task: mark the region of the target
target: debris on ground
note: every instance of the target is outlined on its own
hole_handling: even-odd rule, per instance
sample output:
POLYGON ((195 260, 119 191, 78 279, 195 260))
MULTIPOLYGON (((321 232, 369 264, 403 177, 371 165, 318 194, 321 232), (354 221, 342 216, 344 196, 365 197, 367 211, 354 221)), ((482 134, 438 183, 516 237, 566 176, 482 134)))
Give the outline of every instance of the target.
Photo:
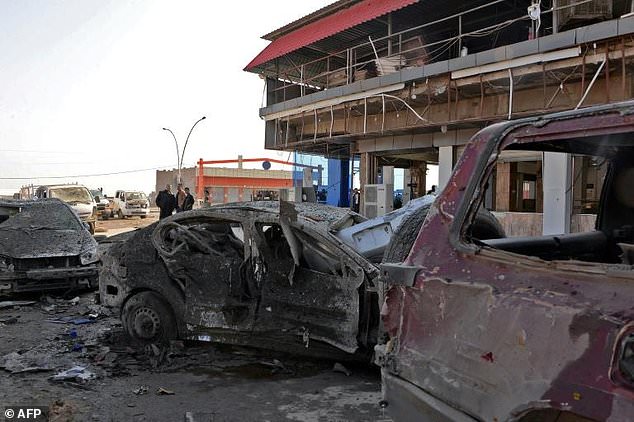
POLYGON ((67 324, 80 325, 92 323, 96 320, 94 319, 87 318, 67 317, 61 317, 57 318, 48 318, 44 321, 51 323, 62 324, 67 324))
POLYGON ((1 301, 0 304, 0 309, 14 307, 25 306, 29 306, 34 304, 38 302, 36 301, 22 301, 18 300, 16 301, 1 301))
POLYGON ((133 392, 136 395, 143 395, 148 393, 149 389, 150 388, 146 385, 142 385, 134 389, 133 392))
POLYGON ((75 366, 69 369, 58 373, 49 378, 52 381, 73 381, 86 382, 91 379, 96 378, 95 374, 87 370, 86 367, 80 366, 75 366))
POLYGON ((159 387, 156 392, 157 395, 174 395, 175 393, 173 391, 166 389, 162 387, 159 387))
POLYGON ((334 371, 332 372, 336 372, 345 374, 347 376, 351 376, 352 374, 352 372, 343 365, 342 364, 337 362, 338 363, 335 363, 332 370, 334 371))
POLYGON ((287 374, 293 373, 293 371, 287 368, 282 362, 277 359, 273 359, 273 362, 261 361, 259 363, 265 366, 271 367, 271 373, 274 374, 280 373, 287 374))
POLYGON ((48 371, 53 369, 46 355, 36 353, 29 351, 22 354, 16 352, 12 352, 4 356, 0 357, 0 367, 9 372, 14 374, 16 373, 29 372, 48 371))
POLYGON ((14 324, 18 322, 19 317, 10 316, 7 318, 0 319, 0 324, 5 324, 9 325, 10 324, 14 324))

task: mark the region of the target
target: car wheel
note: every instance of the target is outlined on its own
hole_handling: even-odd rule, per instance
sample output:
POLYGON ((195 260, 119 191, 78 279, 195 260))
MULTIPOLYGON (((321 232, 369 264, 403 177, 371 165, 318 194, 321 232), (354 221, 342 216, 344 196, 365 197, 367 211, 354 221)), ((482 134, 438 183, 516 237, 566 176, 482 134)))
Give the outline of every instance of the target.
POLYGON ((123 219, 124 217, 124 216, 121 210, 118 210, 117 213, 118 218, 123 219))
POLYGON ((141 215, 140 218, 142 219, 144 219, 148 216, 144 215, 141 215))
POLYGON ((121 317, 123 328, 131 339, 135 342, 143 344, 158 343, 164 343, 177 338, 177 325, 172 308, 162 296, 154 292, 144 291, 133 296, 126 302, 123 308, 121 317))

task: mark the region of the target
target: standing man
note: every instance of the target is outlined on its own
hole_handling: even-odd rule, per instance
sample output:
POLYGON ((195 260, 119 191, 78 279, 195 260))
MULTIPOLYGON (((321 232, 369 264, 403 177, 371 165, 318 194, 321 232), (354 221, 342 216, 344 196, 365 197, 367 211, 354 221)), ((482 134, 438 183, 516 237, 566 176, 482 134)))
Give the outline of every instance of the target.
POLYGON ((193 195, 191 195, 189 186, 184 189, 186 194, 183 207, 184 212, 185 211, 192 210, 195 201, 193 195))
POLYGON ((160 210, 160 219, 168 217, 172 214, 176 206, 176 199, 171 192, 171 185, 167 184, 165 190, 159 192, 155 201, 160 210))
POLYGON ((186 196, 182 183, 177 184, 177 191, 175 195, 176 201, 176 212, 179 213, 183 211, 184 211, 184 204, 186 196))

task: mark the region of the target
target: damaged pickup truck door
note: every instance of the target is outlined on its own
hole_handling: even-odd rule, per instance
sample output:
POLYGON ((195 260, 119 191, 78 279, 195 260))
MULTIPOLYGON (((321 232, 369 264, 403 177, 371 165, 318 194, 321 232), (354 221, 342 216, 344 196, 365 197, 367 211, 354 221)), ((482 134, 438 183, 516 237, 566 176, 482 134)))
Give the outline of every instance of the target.
POLYGON ((360 312, 359 289, 364 280, 364 271, 329 240, 303 226, 301 230, 282 221, 256 222, 256 242, 266 269, 259 301, 254 330, 266 335, 262 337, 281 341, 289 347, 316 348, 322 347, 312 341, 316 340, 328 344, 348 353, 354 353, 358 346, 359 318, 360 312))

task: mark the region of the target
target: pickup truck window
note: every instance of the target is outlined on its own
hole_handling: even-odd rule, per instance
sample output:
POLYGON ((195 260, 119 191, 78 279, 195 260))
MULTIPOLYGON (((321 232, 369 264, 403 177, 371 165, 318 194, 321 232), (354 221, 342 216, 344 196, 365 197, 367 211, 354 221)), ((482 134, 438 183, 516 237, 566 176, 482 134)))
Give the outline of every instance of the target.
POLYGON ((499 250, 538 258, 545 261, 567 261, 571 260, 618 265, 625 270, 631 270, 634 262, 634 204, 630 190, 634 182, 634 141, 630 141, 621 136, 606 136, 601 139, 591 138, 510 143, 507 148, 499 153, 496 162, 487 167, 485 190, 475 200, 479 207, 489 209, 506 231, 506 237, 499 239, 481 239, 471 236, 470 218, 462 231, 465 240, 488 250, 499 250), (549 181, 543 178, 543 159, 545 152, 556 158, 569 154, 571 166, 565 194, 570 194, 572 198, 571 204, 570 233, 543 236, 544 193, 548 188, 549 181))

